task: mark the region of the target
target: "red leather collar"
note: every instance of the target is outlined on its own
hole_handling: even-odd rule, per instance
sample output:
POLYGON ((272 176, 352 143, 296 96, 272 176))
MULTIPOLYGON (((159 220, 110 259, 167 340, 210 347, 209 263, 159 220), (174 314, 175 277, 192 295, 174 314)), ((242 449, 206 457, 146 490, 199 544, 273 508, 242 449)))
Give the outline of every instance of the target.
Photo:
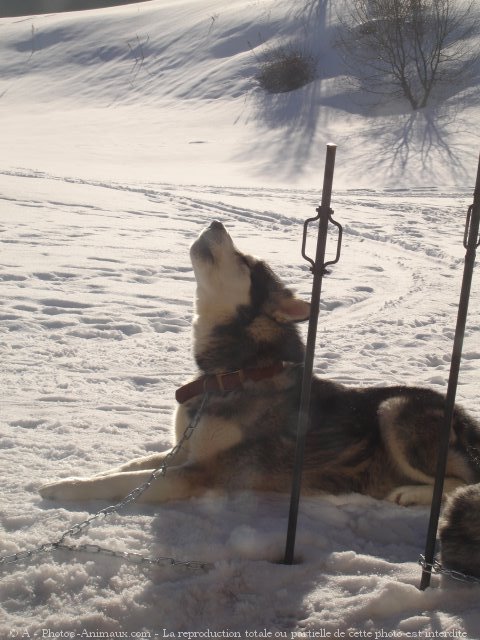
POLYGON ((268 366, 248 369, 242 369, 235 371, 217 374, 206 375, 196 379, 177 389, 175 395, 177 402, 182 404, 194 397, 202 394, 206 392, 227 392, 242 388, 245 381, 258 381, 270 378, 284 371, 285 367, 283 362, 278 362, 268 366))

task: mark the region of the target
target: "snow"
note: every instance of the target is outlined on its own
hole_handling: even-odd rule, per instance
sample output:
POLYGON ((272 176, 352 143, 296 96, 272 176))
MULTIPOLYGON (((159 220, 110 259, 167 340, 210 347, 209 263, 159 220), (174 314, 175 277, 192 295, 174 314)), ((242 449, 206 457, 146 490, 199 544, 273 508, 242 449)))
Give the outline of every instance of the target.
MULTIPOLYGON (((345 230, 342 257, 324 283, 314 371, 347 384, 420 384, 445 391, 463 266, 463 227, 475 177, 478 149, 478 90, 474 87, 448 99, 441 113, 408 114, 404 107, 361 107, 347 87, 338 59, 330 46, 335 12, 304 14, 293 3, 245 0, 157 0, 136 5, 82 12, 0 20, 2 153, 0 176, 0 341, 2 400, 0 442, 2 476, 0 555, 18 553, 54 539, 107 504, 56 504, 40 499, 37 488, 47 480, 102 471, 134 457, 169 447, 175 388, 196 375, 189 344, 195 283, 188 258, 188 245, 211 219, 222 219, 241 249, 265 257, 286 282, 308 298, 312 276, 300 253, 302 223, 318 205, 326 141, 338 143, 332 207, 345 230), (287 38, 300 38, 319 58, 319 79, 301 91, 277 96, 262 96, 252 80, 263 48, 287 38)), ((480 637, 479 588, 435 575, 425 593, 417 590, 429 511, 423 507, 405 508, 357 495, 309 497, 301 501, 296 547, 298 563, 290 567, 279 564, 285 543, 289 496, 239 494, 220 499, 209 496, 159 507, 135 506, 96 522, 76 540, 120 551, 212 563, 208 571, 166 566, 146 567, 122 559, 93 553, 50 552, 2 569, 0 637, 126 637, 180 637, 180 632, 228 633, 254 637, 480 637)), ((457 399, 479 417, 478 386, 480 307, 475 273, 457 399)))

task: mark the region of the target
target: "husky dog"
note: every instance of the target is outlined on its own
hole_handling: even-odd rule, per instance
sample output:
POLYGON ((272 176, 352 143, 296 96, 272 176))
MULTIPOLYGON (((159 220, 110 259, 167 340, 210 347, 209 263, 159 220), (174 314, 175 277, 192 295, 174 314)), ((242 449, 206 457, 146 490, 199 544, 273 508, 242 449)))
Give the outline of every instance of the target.
POLYGON ((449 496, 441 519, 439 529, 441 545, 441 554, 443 565, 447 568, 462 572, 480 578, 480 484, 459 488, 449 496))
MULTIPOLYGON (((241 490, 290 492, 302 376, 304 348, 296 323, 309 319, 310 306, 287 289, 266 263, 238 251, 222 223, 214 221, 192 245, 190 253, 197 284, 194 336, 194 355, 202 376, 177 391, 178 408, 175 421, 176 441, 180 440, 186 429, 195 422, 196 428, 169 462, 166 474, 153 483, 138 499, 143 502, 158 503, 211 493, 241 490)), ((431 502, 438 449, 438 437, 444 409, 444 397, 431 390, 401 386, 377 388, 349 388, 329 380, 314 377, 303 473, 304 494, 358 492, 404 505, 427 504, 431 502)), ((104 474, 84 479, 66 479, 41 487, 42 497, 60 500, 118 500, 146 481, 168 456, 169 451, 134 460, 104 474)), ((447 466, 446 492, 480 481, 480 427, 458 406, 454 415, 447 466)))

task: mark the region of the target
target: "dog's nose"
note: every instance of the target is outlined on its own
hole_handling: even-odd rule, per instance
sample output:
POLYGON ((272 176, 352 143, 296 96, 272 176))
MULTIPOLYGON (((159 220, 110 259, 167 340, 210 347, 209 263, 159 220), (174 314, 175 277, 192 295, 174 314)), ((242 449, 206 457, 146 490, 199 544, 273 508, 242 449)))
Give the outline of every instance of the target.
POLYGON ((210 225, 210 229, 214 231, 219 231, 223 230, 224 232, 225 228, 224 225, 220 222, 216 220, 214 220, 210 225))

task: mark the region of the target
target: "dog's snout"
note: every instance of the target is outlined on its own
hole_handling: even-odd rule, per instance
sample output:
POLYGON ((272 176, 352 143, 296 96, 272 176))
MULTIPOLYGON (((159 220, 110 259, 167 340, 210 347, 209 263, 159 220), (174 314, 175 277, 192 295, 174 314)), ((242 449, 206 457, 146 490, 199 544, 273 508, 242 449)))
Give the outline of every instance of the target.
POLYGON ((225 231, 225 229, 224 225, 220 222, 216 220, 214 220, 210 225, 210 227, 209 228, 214 231, 225 231))

